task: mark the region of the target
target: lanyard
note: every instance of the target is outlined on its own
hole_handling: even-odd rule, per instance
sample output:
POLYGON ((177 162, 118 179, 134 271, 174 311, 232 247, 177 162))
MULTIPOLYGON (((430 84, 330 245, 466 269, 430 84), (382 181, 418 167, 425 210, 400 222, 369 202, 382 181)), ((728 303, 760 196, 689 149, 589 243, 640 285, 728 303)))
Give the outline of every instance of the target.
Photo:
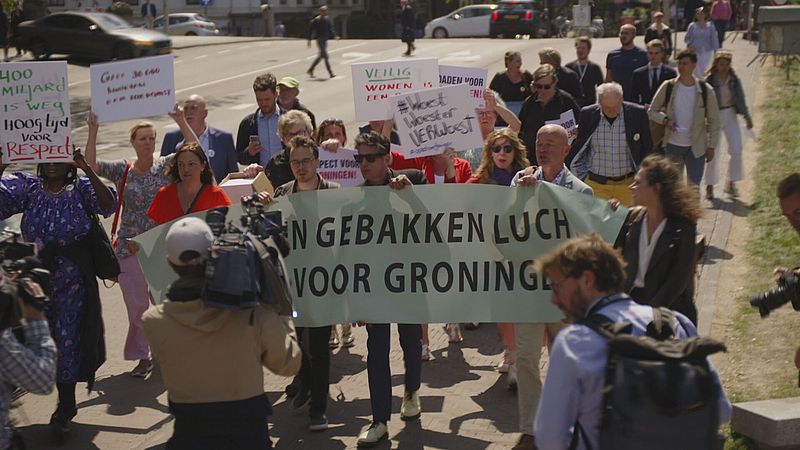
POLYGON ((585 65, 578 63, 577 66, 579 74, 579 78, 580 82, 582 82, 588 68, 588 63, 585 65))

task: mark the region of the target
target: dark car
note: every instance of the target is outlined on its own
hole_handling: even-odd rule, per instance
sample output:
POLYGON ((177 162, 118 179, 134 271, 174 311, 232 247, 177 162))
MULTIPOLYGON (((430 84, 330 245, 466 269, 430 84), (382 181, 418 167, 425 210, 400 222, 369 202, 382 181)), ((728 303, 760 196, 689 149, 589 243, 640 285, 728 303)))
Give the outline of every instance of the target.
POLYGON ((132 27, 124 20, 115 15, 103 13, 64 12, 50 15, 36 20, 23 22, 18 28, 20 44, 22 48, 31 52, 36 59, 46 58, 53 54, 63 54, 104 60, 125 59, 143 56, 151 56, 170 53, 172 48, 171 40, 168 36, 156 31, 132 27))
POLYGON ((514 37, 518 35, 527 35, 531 37, 538 37, 542 34, 539 30, 539 25, 540 18, 533 1, 506 1, 499 2, 497 7, 492 14, 490 25, 490 37, 494 38, 499 37, 514 37))

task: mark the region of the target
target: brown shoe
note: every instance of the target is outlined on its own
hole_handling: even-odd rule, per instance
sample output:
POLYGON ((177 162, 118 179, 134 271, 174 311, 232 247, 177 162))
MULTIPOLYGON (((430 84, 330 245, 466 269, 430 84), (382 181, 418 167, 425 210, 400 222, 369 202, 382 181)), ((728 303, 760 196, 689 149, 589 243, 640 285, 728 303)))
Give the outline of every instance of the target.
POLYGON ((534 439, 533 435, 527 434, 522 434, 519 439, 518 443, 511 449, 514 450, 533 450, 536 448, 534 444, 534 439))
POLYGON ((139 378, 145 378, 151 373, 153 369, 153 365, 151 360, 147 359, 144 359, 139 361, 138 365, 130 372, 131 376, 139 378))

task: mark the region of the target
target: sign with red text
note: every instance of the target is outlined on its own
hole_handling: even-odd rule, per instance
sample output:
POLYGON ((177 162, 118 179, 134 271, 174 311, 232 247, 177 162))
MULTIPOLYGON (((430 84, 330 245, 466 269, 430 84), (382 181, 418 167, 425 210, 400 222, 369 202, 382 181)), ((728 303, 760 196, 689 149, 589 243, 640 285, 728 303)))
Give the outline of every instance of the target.
POLYGON ((439 86, 439 76, 438 61, 435 57, 417 59, 371 62, 351 65, 352 71, 354 103, 356 120, 362 121, 377 120, 384 120, 392 117, 390 98, 398 94, 432 88, 439 86))
POLYGON ((99 123, 163 115, 173 110, 175 103, 174 56, 169 55, 90 65, 92 111, 98 116, 99 123))
POLYGON ((0 110, 2 117, 2 130, 0 134, 0 147, 3 163, 16 163, 63 162, 72 160, 70 107, 66 61, 53 62, 7 63, 0 65, 0 110))
POLYGON ((481 147, 483 142, 475 112, 474 102, 469 93, 470 87, 466 84, 460 84, 399 95, 393 99, 395 113, 394 120, 402 145, 402 153, 410 158, 414 158, 439 154, 449 147, 458 151, 481 147))
POLYGON ((569 144, 571 144, 577 136, 578 127, 575 118, 574 114, 572 110, 569 110, 562 113, 559 119, 547 121, 546 120, 545 124, 551 124, 560 125, 567 130, 569 144))
POLYGON ((488 69, 484 68, 479 68, 439 65, 439 81, 441 87, 450 85, 467 84, 469 87, 469 93, 474 102, 474 108, 484 108, 485 104, 483 96, 484 91, 488 86, 487 77, 488 79, 488 69))
POLYGON ((340 148, 335 152, 328 151, 320 147, 319 152, 320 166, 318 170, 319 175, 326 180, 338 183, 343 187, 354 187, 364 182, 364 179, 354 157, 357 152, 353 149, 344 148, 340 148))

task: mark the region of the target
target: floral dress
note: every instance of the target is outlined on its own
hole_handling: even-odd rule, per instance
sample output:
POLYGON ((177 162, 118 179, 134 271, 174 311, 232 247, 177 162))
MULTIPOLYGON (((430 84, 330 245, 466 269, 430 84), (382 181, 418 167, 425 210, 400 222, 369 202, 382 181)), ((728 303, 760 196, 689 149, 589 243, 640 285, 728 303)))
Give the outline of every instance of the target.
MULTIPOLYGON (((91 228, 90 214, 97 213, 107 217, 113 213, 115 209, 102 210, 89 179, 81 176, 74 184, 67 185, 63 192, 54 195, 46 192, 39 177, 23 172, 16 172, 0 179, 0 220, 22 212, 21 231, 27 241, 36 243, 39 250, 52 242, 64 247, 86 237, 91 228)), ((74 383, 78 380, 81 360, 80 349, 80 338, 87 294, 80 267, 67 257, 57 256, 55 260, 57 268, 52 274, 52 294, 50 304, 45 312, 58 350, 57 383, 74 383)), ((111 193, 116 197, 114 189, 111 193)))

